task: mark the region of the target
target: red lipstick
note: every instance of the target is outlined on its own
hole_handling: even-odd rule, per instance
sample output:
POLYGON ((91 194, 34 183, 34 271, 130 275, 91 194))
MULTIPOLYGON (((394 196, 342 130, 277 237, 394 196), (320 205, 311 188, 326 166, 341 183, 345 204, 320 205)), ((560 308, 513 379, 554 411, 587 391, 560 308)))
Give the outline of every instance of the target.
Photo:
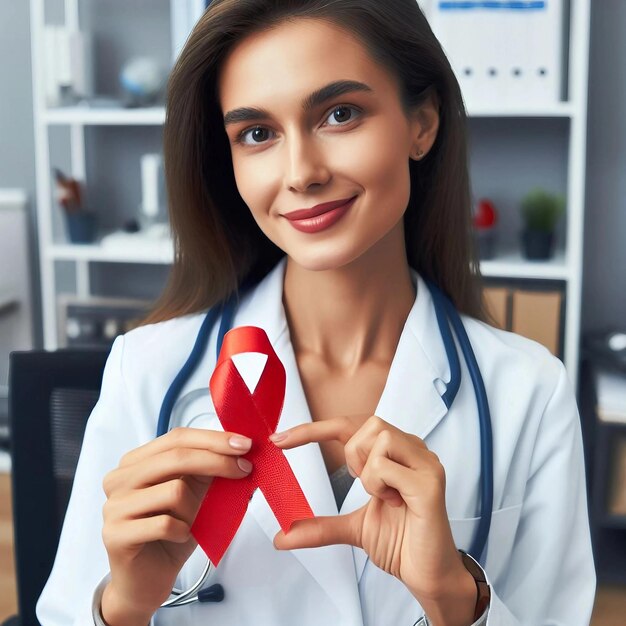
POLYGON ((296 210, 284 215, 296 230, 307 233, 315 233, 330 227, 345 215, 354 202, 357 196, 335 201, 315 205, 314 207, 296 210))

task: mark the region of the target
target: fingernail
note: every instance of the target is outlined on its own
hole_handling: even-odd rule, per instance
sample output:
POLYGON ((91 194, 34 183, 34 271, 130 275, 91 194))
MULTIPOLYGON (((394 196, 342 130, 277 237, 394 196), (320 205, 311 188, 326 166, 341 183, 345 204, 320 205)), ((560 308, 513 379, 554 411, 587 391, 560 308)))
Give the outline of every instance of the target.
POLYGON ((237 460, 238 465, 243 472, 249 473, 252 469, 252 464, 249 460, 240 457, 237 460))
POLYGON ((252 441, 251 439, 240 435, 236 435, 229 438, 229 443, 232 448, 240 450, 247 450, 251 447, 252 441))
POLYGON ((269 439, 274 442, 278 442, 282 441, 286 439, 287 435, 284 431, 280 433, 274 433, 270 435, 269 439))
POLYGON ((358 477, 357 476, 356 474, 348 464, 346 464, 347 469, 350 475, 354 478, 358 477))

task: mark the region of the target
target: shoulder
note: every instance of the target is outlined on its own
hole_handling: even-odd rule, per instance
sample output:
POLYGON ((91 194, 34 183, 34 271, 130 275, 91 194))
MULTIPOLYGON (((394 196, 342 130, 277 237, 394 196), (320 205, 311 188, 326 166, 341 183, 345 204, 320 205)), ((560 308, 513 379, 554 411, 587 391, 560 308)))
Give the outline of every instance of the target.
POLYGON ((470 317, 461 316, 486 385, 500 391, 509 390, 509 398, 512 402, 517 396, 523 396, 546 404, 559 383, 567 374, 562 361, 551 353, 547 348, 538 342, 509 331, 502 330, 470 317))
POLYGON ((173 318, 159 322, 140 326, 123 334, 126 351, 134 351, 138 349, 152 351, 160 351, 166 348, 181 344, 180 342, 196 335, 202 322, 206 315, 206 311, 203 311, 173 318))
POLYGON ((140 326, 123 334, 124 350, 124 359, 132 359, 140 355, 143 362, 152 361, 153 364, 165 360, 182 352, 186 349, 190 351, 194 340, 206 315, 206 311, 182 316, 151 324, 140 326))
MULTIPOLYGON (((198 312, 155 323, 140 326, 118 337, 114 346, 117 349, 120 373, 128 394, 134 398, 140 398, 142 404, 149 400, 161 401, 164 393, 188 359, 205 316, 207 312, 198 312)), ((156 407, 150 407, 154 411, 156 407)))
MULTIPOLYGON (((127 332, 118 339, 121 343, 122 367, 126 377, 131 377, 136 381, 138 377, 147 376, 155 379, 161 376, 167 381, 172 380, 186 362, 195 344, 209 309, 150 324, 143 325, 127 332)), ((244 295, 239 302, 233 326, 240 325, 250 309, 250 301, 257 296, 259 285, 244 295)), ((203 358, 215 360, 215 349, 219 324, 219 319, 209 331, 209 336, 203 351, 203 358)))

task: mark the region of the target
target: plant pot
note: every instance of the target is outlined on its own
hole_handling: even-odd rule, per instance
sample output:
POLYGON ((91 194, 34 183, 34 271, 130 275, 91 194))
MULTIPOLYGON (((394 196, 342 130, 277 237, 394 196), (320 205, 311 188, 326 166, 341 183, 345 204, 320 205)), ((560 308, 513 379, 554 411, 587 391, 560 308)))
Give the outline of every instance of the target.
POLYGON ((523 251, 525 258, 532 260, 545 260, 551 258, 553 254, 554 232, 550 232, 526 229, 522 233, 523 251))
POLYGON ((478 255, 480 260, 489 260, 494 258, 495 252, 495 228, 474 228, 474 235, 477 247, 478 255))
POLYGON ((96 230, 96 218, 95 214, 82 211, 65 214, 69 240, 73 243, 91 243, 95 240, 96 230))

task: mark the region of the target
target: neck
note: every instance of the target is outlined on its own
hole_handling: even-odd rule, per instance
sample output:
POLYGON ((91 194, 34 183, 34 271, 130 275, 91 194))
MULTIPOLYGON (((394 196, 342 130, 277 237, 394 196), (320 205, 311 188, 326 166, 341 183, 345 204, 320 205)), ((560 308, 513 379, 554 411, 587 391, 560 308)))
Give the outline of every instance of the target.
POLYGON ((321 359, 329 368, 348 373, 354 372, 364 363, 371 360, 391 362, 407 317, 415 299, 415 292, 406 255, 403 226, 401 222, 397 227, 356 260, 342 267, 318 271, 307 270, 288 257, 283 290, 283 300, 293 346, 297 355, 310 355, 321 359))

